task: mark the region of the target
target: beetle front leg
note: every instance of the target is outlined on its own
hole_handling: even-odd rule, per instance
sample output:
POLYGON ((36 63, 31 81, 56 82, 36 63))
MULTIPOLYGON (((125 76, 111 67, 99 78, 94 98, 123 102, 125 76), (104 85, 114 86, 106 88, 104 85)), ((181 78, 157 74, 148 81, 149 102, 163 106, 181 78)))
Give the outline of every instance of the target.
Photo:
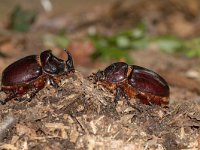
POLYGON ((0 100, 1 105, 5 105, 6 104, 6 100, 0 100))
POLYGON ((35 87, 35 89, 30 92, 32 93, 30 93, 28 98, 24 99, 25 100, 29 102, 31 102, 31 101, 42 88, 43 87, 35 87))
POLYGON ((117 103, 121 97, 124 97, 127 102, 128 105, 130 103, 128 97, 128 95, 119 87, 116 88, 116 92, 115 101, 113 102, 117 103))
POLYGON ((0 100, 1 105, 5 105, 7 103, 4 101, 0 100))
POLYGON ((55 80, 51 78, 49 79, 50 85, 52 85, 56 90, 59 86, 55 80))
POLYGON ((38 93, 41 89, 40 88, 36 88, 34 91, 33 90, 31 94, 30 94, 28 99, 27 100, 29 103, 32 99, 33 98, 34 98, 37 92, 38 93))
POLYGON ((4 100, 0 100, 0 104, 3 105, 4 105, 13 98, 17 96, 13 93, 10 93, 4 100))
POLYGON ((119 87, 116 88, 116 93, 114 101, 115 104, 117 104, 117 103, 122 96, 123 96, 123 92, 121 88, 119 87))
POLYGON ((24 97, 20 97, 16 98, 18 102, 19 100, 19 102, 26 101, 31 102, 32 98, 34 98, 37 92, 38 93, 41 89, 42 88, 34 87, 36 88, 32 89, 33 90, 29 92, 28 95, 29 96, 24 97))

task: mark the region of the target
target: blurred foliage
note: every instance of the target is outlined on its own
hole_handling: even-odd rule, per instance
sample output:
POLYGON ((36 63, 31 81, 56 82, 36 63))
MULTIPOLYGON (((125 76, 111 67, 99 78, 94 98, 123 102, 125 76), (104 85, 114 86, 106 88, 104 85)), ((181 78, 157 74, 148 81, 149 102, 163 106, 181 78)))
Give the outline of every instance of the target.
POLYGON ((169 53, 173 53, 179 50, 184 47, 184 43, 183 40, 180 39, 176 37, 172 36, 159 36, 161 37, 152 38, 151 43, 151 44, 155 44, 159 49, 159 50, 169 53))
POLYGON ((9 25, 10 29, 11 29, 15 31, 22 32, 27 32, 30 28, 36 17, 36 13, 31 11, 25 10, 20 6, 16 6, 12 13, 11 12, 10 23, 10 27, 9 25))
POLYGON ((94 59, 100 58, 108 60, 109 59, 125 59, 126 62, 132 63, 133 61, 129 56, 127 52, 127 50, 132 49, 143 49, 147 47, 148 43, 149 40, 145 30, 146 30, 144 25, 143 24, 139 24, 137 27, 132 30, 118 33, 114 35, 107 37, 109 36, 104 36, 93 34, 95 35, 89 35, 89 37, 94 43, 96 50, 92 57, 94 59))
POLYGON ((69 40, 66 36, 64 32, 63 34, 62 32, 58 34, 53 37, 53 40, 55 44, 59 47, 63 48, 67 47, 68 43, 69 45, 69 40))
POLYGON ((189 40, 185 42, 184 43, 184 47, 183 52, 189 57, 200 57, 200 38, 195 38, 190 40, 189 40))
POLYGON ((67 46, 68 44, 69 46, 69 40, 65 33, 66 32, 61 31, 60 33, 53 35, 55 34, 45 34, 43 38, 43 42, 45 47, 50 48, 57 47, 62 48, 66 48, 67 46))
POLYGON ((159 45, 160 50, 162 50, 169 53, 181 53, 190 58, 195 57, 200 57, 200 38, 195 38, 187 40, 181 39, 174 37, 164 37, 164 40, 163 37, 158 37, 154 42, 158 45, 159 45))
POLYGON ((182 53, 187 56, 190 57, 200 57, 200 38, 198 38, 190 40, 186 40, 178 38, 179 37, 171 36, 167 35, 167 36, 150 37, 148 33, 144 24, 140 23, 133 29, 127 31, 121 32, 111 36, 104 36, 95 34, 93 35, 89 35, 89 37, 94 43, 96 51, 93 53, 92 58, 95 59, 99 58, 108 60, 109 59, 116 59, 118 60, 123 58, 126 62, 130 62, 131 63, 134 61, 130 59, 128 52, 131 50, 143 50, 153 45, 153 46, 158 48, 160 50, 169 53, 182 53))

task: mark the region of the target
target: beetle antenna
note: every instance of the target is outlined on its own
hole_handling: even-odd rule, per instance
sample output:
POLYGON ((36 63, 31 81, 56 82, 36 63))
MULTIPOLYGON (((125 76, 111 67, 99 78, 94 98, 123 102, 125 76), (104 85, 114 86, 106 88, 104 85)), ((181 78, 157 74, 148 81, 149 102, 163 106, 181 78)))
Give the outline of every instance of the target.
POLYGON ((74 67, 72 55, 69 53, 71 52, 69 52, 65 49, 63 50, 67 53, 68 57, 67 61, 66 62, 66 66, 69 72, 70 71, 74 71, 74 67))

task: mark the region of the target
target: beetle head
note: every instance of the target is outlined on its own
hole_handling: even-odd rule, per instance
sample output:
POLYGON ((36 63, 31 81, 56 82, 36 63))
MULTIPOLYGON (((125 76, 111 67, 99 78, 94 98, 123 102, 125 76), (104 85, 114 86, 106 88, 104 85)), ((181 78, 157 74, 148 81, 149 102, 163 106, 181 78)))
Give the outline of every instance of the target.
POLYGON ((47 51, 43 51, 40 55, 40 59, 43 70, 47 73, 53 75, 60 75, 64 73, 65 64, 63 60, 58 58, 53 55, 51 50, 45 50, 47 51))
POLYGON ((105 80, 105 76, 104 71, 100 71, 100 69, 95 75, 94 79, 96 80, 94 81, 101 81, 105 80))
POLYGON ((74 71, 73 60, 71 54, 67 51, 65 50, 68 56, 68 60, 66 61, 63 60, 56 57, 52 54, 51 50, 47 50, 43 52, 40 55, 40 59, 42 67, 44 71, 45 72, 52 75, 63 75, 72 71, 74 71))

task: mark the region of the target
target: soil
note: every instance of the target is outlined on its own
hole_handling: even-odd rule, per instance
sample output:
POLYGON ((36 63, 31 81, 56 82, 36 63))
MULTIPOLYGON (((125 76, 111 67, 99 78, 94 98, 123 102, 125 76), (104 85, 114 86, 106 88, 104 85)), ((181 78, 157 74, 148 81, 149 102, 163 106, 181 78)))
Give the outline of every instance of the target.
MULTIPOLYGON (((0 105, 0 149, 22 150, 46 150, 81 149, 117 150, 121 149, 132 150, 172 150, 187 149, 195 150, 199 149, 200 139, 200 73, 199 66, 200 62, 199 58, 187 58, 181 54, 166 54, 153 47, 150 47, 144 50, 131 51, 130 56, 134 59, 134 64, 149 68, 155 71, 164 77, 170 85, 170 104, 166 107, 142 104, 138 99, 131 99, 133 107, 128 104, 122 97, 116 106, 114 100, 114 95, 99 85, 95 84, 91 75, 110 64, 112 62, 92 62, 88 57, 84 64, 75 62, 76 69, 75 73, 63 77, 58 89, 48 86, 41 90, 30 102, 24 101, 11 100, 5 105, 0 105)), ((130 3, 132 2, 122 4, 119 2, 103 7, 96 7, 84 14, 85 18, 81 19, 82 15, 75 13, 69 16, 65 15, 49 17, 41 14, 31 29, 28 33, 18 33, 9 31, 9 29, 2 27, 0 42, 0 69, 1 71, 12 62, 24 56, 32 54, 39 54, 42 49, 49 49, 44 44, 41 37, 45 34, 49 33, 53 34, 67 26, 66 32, 71 40, 76 42, 80 40, 91 28, 95 27, 96 32, 102 34, 109 35, 128 28, 134 26, 138 20, 143 19, 150 23, 149 28, 149 33, 153 35, 161 35, 167 33, 172 33, 185 38, 190 38, 198 35, 197 28, 198 20, 199 2, 195 1, 189 5, 184 4, 177 0, 167 2, 155 1, 155 5, 151 5, 149 1, 130 3), (183 34, 179 28, 172 23, 171 18, 175 14, 178 19, 179 26, 185 25, 185 30, 183 34), (153 12, 159 12, 156 18, 156 27, 151 26, 154 19, 152 16, 153 12), (141 8, 150 10, 149 16, 146 11, 141 11, 141 8), (163 7, 172 6, 170 10, 166 9, 162 11, 163 7), (134 14, 130 8, 136 8, 134 14), (180 6, 178 10, 174 6, 180 6), (134 15, 136 19, 131 19, 134 15)), ((53 49, 53 53, 60 57, 65 57, 61 50, 55 47, 49 47, 53 49)), ((77 54, 77 61, 85 57, 77 54)), ((0 99, 5 98, 5 93, 1 92, 0 99)), ((85 49, 89 49, 87 45, 85 49)))

